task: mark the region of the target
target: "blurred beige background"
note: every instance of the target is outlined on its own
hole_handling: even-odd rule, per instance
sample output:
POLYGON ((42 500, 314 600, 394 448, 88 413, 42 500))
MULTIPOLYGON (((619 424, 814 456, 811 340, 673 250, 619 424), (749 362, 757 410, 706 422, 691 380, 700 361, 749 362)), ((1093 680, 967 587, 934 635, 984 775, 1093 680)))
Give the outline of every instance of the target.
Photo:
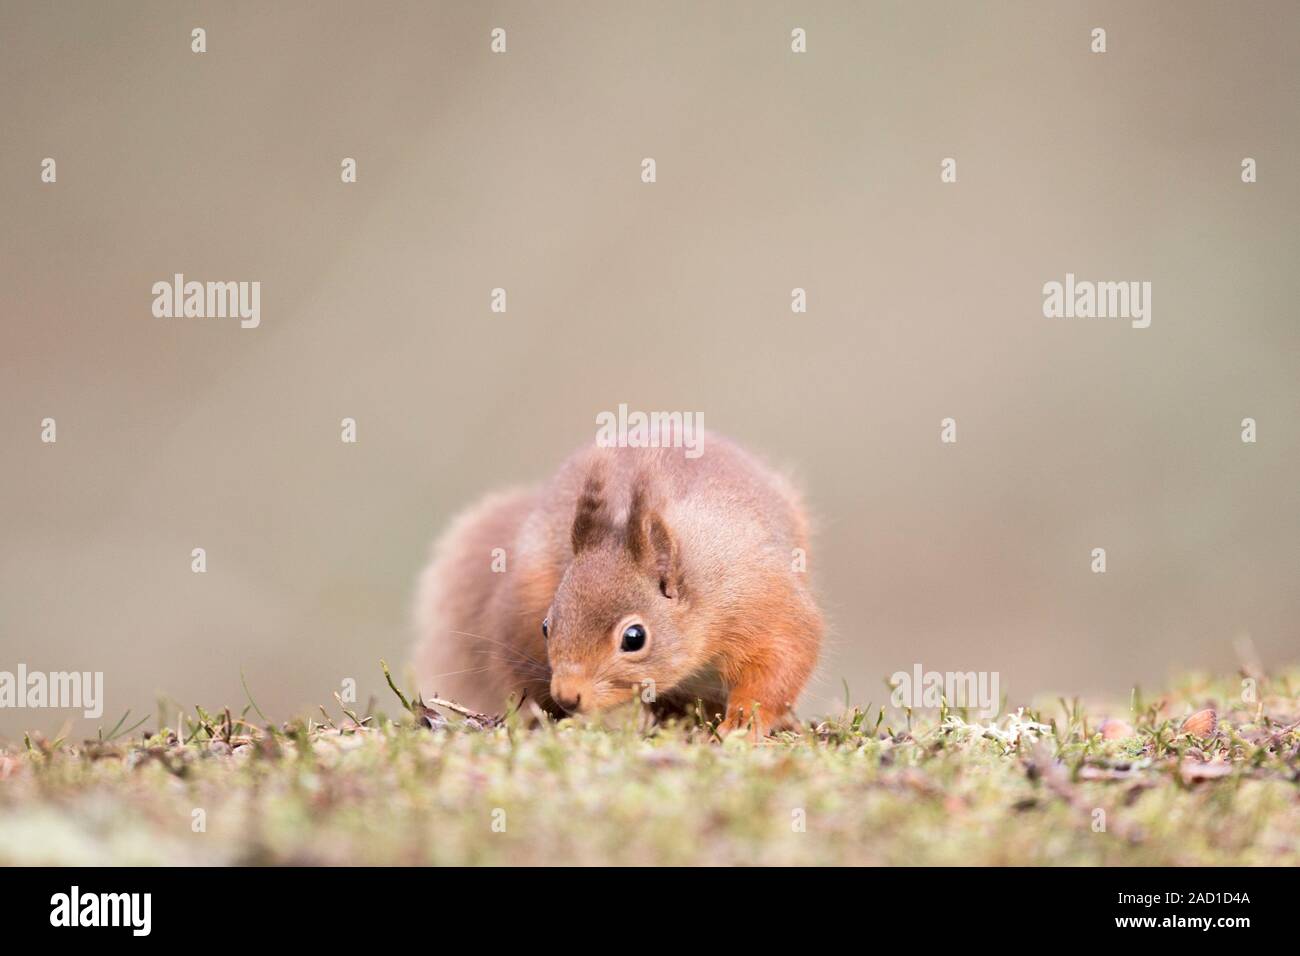
MULTIPOLYGON (((539 479, 595 431, 595 414, 618 407, 688 410, 798 473, 821 526, 812 563, 834 630, 805 712, 831 707, 845 678, 859 701, 881 700, 884 678, 898 668, 999 670, 1013 704, 1037 692, 1121 692, 1186 668, 1232 669, 1240 634, 1273 666, 1299 657, 1300 363, 1297 148, 1300 144, 1300 9, 1293 3, 165 3, 0 1, 0 201, 5 215, 0 262, 0 670, 104 670, 107 727, 128 707, 143 716, 162 692, 185 704, 242 706, 241 666, 261 707, 279 720, 328 700, 346 676, 391 709, 377 659, 406 660, 412 586, 431 540, 457 510, 491 487, 539 479), (262 327, 243 331, 232 320, 154 319, 150 286, 178 272, 197 280, 261 280, 262 327), (1041 286, 1065 276, 1153 282, 1153 323, 1043 319, 1041 286), (939 444, 939 419, 958 419, 958 445, 939 444), (1089 53, 1091 27, 1107 28, 1109 53, 1089 53), (508 54, 488 52, 492 27, 508 29, 508 54), (958 159, 958 184, 938 182, 942 157, 958 159), (1259 183, 1240 183, 1241 157, 1258 159, 1259 183), (340 159, 357 158, 359 183, 340 183, 340 159), (339 442, 342 417, 358 419, 357 445, 339 442), (1239 441, 1244 416, 1259 420, 1259 444, 1239 441), (1109 573, 1091 574, 1089 551, 1107 548, 1109 573), (494 286, 508 289, 508 314, 488 311, 494 286), (38 441, 43 417, 58 419, 57 445, 38 441), (808 289, 809 314, 789 311, 794 286, 808 289), (642 157, 658 160, 657 184, 639 182, 642 157), (190 573, 191 548, 207 549, 208 573, 190 573), (808 53, 789 52, 794 26, 808 30, 808 53), (189 52, 194 26, 207 29, 208 53, 189 52), (57 159, 58 184, 39 182, 45 156, 57 159)), ((58 730, 70 712, 0 710, 0 735, 58 730)))

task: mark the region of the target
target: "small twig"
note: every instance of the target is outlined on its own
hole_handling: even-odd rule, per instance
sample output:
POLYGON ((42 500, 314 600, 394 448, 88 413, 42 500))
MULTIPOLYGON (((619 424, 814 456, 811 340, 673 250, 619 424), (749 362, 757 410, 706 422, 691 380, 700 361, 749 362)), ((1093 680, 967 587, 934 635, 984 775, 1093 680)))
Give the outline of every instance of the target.
POLYGON ((464 717, 488 723, 498 723, 502 719, 498 716, 480 713, 448 700, 436 696, 422 700, 425 705, 449 710, 464 717))
POLYGON ((355 711, 348 709, 345 705, 339 692, 335 691, 334 696, 343 713, 350 718, 357 727, 363 727, 365 723, 372 719, 369 715, 364 718, 359 718, 355 711))
POLYGON ((414 712, 409 701, 399 688, 396 685, 386 662, 382 658, 380 661, 388 685, 398 697, 404 708, 409 712, 414 712))

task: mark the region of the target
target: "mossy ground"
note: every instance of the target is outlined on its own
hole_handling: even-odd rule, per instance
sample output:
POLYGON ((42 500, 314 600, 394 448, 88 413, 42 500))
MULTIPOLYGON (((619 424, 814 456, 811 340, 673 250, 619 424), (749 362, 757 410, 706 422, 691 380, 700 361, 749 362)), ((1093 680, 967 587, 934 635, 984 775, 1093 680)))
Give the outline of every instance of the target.
POLYGON ((1246 702, 1239 678, 1217 682, 1189 677, 1155 701, 1130 700, 1108 710, 1062 701, 981 724, 952 711, 926 715, 853 709, 757 745, 737 736, 719 744, 706 723, 644 729, 636 713, 616 714, 601 727, 566 722, 530 727, 518 716, 496 724, 451 714, 436 730, 404 712, 400 720, 335 713, 266 730, 237 716, 196 711, 183 727, 127 741, 51 742, 31 738, 0 751, 0 864, 867 864, 1300 865, 1300 673, 1259 679, 1246 702), (1206 708, 1216 710, 1213 728, 1199 735, 1183 731, 1186 716, 1206 708), (1124 719, 1134 736, 1106 740, 1098 730, 1103 715, 1124 719))

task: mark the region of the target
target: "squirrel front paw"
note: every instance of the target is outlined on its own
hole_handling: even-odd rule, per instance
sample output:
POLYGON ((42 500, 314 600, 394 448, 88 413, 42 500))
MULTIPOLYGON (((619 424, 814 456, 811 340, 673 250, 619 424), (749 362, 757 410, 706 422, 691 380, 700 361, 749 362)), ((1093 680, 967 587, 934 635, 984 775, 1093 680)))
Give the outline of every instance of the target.
POLYGON ((717 728, 717 734, 723 738, 737 732, 747 732, 752 740, 756 741, 776 732, 795 729, 797 725, 789 704, 764 704, 760 701, 747 701, 743 704, 733 696, 732 702, 728 704, 726 715, 717 728))

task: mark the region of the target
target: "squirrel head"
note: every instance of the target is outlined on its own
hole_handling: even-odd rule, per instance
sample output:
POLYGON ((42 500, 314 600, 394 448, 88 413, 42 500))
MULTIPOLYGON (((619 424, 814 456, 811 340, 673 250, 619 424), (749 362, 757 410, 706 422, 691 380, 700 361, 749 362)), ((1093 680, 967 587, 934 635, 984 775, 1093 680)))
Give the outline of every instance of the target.
POLYGON ((626 521, 620 526, 611 519, 604 496, 604 482, 598 473, 589 476, 577 505, 571 535, 574 556, 561 579, 542 626, 552 673, 551 696, 558 706, 571 713, 591 713, 634 698, 667 691, 689 675, 694 657, 687 645, 689 635, 682 627, 686 606, 678 542, 653 499, 645 478, 634 481, 626 521))

